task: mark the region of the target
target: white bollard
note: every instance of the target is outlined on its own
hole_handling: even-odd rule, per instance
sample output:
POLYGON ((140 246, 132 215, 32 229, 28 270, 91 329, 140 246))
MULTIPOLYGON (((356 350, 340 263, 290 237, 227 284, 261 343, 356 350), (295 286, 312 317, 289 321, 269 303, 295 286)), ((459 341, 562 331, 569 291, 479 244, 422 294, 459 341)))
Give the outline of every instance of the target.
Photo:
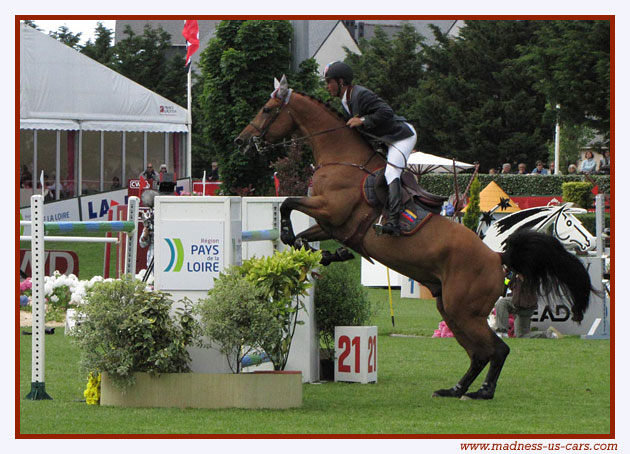
POLYGON ((336 326, 335 331, 335 381, 367 383, 372 382, 377 382, 377 368, 378 364, 377 345, 377 326, 336 326))

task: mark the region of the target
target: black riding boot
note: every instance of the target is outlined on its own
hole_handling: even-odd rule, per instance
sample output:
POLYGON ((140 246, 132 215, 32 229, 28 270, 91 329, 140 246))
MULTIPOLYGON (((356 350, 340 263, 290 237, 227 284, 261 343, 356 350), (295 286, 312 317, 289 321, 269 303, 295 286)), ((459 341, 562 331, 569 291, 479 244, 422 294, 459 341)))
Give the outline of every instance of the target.
POLYGON ((400 178, 397 178, 388 185, 388 220, 382 227, 382 233, 388 234, 394 236, 400 236, 400 227, 399 220, 401 209, 401 192, 402 190, 400 178))

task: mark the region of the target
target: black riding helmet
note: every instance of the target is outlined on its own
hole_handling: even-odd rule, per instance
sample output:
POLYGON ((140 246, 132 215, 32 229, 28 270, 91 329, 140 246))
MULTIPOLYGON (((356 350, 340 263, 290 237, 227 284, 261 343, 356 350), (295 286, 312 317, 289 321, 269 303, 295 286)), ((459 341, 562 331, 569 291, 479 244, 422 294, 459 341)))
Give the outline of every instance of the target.
POLYGON ((335 61, 328 64, 324 70, 324 79, 336 79, 343 78, 346 84, 351 84, 353 77, 353 71, 351 67, 343 62, 339 61, 335 61))

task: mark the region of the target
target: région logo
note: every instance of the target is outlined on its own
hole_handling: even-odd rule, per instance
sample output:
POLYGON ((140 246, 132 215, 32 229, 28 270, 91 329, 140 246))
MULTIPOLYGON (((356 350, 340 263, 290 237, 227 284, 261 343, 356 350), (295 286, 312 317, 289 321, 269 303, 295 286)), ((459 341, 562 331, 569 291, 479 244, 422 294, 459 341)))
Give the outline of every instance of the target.
POLYGON ((167 272, 180 272, 184 266, 184 261, 186 266, 184 271, 191 272, 213 272, 217 273, 221 271, 220 267, 221 261, 219 240, 215 239, 201 239, 199 244, 191 244, 189 253, 190 259, 187 260, 183 244, 180 238, 164 238, 170 250, 170 259, 168 264, 164 271, 167 272))

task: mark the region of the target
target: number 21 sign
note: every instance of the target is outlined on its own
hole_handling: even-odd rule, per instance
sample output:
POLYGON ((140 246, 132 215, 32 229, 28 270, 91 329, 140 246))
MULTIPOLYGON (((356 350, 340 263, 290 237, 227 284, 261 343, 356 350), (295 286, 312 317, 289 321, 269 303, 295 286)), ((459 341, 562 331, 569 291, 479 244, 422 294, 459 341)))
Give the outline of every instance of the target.
POLYGON ((358 382, 362 383, 377 382, 377 326, 337 326, 335 329, 335 381, 358 382))

